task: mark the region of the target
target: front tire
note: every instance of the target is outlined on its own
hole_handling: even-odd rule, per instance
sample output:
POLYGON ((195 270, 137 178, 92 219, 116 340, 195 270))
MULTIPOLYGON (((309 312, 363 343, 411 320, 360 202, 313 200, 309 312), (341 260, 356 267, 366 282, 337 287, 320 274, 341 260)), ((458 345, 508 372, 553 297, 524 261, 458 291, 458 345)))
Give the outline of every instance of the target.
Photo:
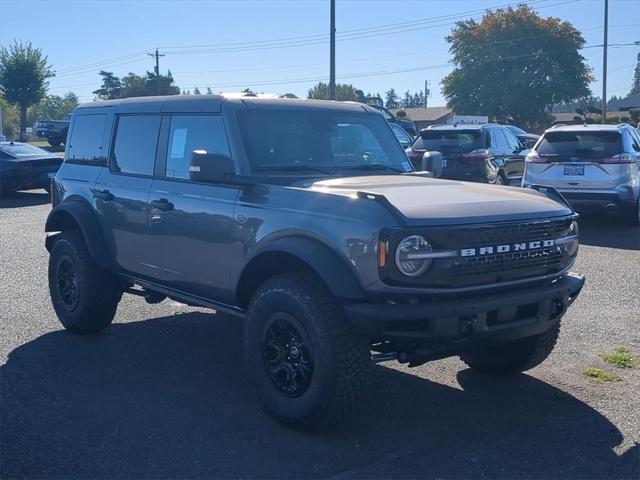
POLYGON ((481 373, 496 375, 506 375, 525 371, 533 368, 542 363, 552 351, 556 343, 560 329, 560 321, 543 333, 530 337, 485 349, 468 352, 460 356, 461 360, 465 362, 470 368, 481 373))
POLYGON ((252 300, 246 322, 244 350, 248 372, 266 409, 274 418, 286 424, 312 430, 323 430, 344 422, 354 410, 362 393, 369 382, 371 368, 369 344, 350 331, 344 312, 324 284, 310 274, 284 274, 270 279, 258 289, 252 300))
POLYGON ((48 274, 50 294, 54 309, 64 328, 72 332, 84 334, 97 332, 109 326, 115 315, 122 294, 122 290, 115 277, 109 272, 99 268, 94 262, 81 235, 77 232, 68 231, 59 235, 51 250, 48 274))
POLYGON ((53 147, 57 147, 61 145, 62 144, 62 140, 57 138, 47 138, 49 145, 53 147))

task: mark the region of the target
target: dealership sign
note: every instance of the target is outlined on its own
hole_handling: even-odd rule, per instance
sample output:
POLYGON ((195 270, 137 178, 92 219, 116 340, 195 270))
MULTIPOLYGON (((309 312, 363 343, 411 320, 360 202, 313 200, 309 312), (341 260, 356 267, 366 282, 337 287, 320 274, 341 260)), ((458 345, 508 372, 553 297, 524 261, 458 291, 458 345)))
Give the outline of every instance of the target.
POLYGON ((482 125, 488 123, 488 116, 471 116, 457 115, 453 115, 451 123, 454 125, 461 126, 478 125, 482 125))

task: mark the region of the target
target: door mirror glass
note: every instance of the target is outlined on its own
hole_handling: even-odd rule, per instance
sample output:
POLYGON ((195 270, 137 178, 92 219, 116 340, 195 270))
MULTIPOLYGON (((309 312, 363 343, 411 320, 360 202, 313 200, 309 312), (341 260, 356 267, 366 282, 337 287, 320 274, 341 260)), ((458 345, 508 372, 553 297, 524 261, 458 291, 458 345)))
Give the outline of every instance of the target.
POLYGON ((210 154, 205 150, 193 150, 189 167, 189 179, 195 182, 218 183, 224 183, 231 176, 235 174, 235 165, 233 159, 226 155, 222 154, 210 154))

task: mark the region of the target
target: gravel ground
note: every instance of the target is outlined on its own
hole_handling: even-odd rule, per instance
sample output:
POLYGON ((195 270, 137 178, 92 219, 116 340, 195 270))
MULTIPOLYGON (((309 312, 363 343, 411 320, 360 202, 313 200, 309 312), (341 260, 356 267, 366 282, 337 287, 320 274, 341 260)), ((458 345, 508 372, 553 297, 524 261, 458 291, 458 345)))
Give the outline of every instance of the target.
POLYGON ((623 345, 640 358, 640 230, 586 217, 582 223, 582 245, 575 271, 586 275, 588 284, 565 318, 558 347, 544 364, 524 375, 495 379, 472 373, 457 359, 441 360, 411 370, 395 364, 376 367, 377 386, 353 423, 327 435, 310 435, 283 428, 264 414, 244 378, 240 351, 241 326, 236 319, 168 302, 149 306, 140 298, 124 296, 114 326, 96 337, 76 337, 62 331, 49 302, 46 277, 47 254, 43 246, 43 224, 49 209, 45 193, 31 192, 0 200, 0 478, 209 478, 213 477, 464 478, 640 478, 640 368, 617 369, 602 362, 598 355, 623 345), (619 374, 621 381, 598 383, 580 373, 593 365, 619 374))

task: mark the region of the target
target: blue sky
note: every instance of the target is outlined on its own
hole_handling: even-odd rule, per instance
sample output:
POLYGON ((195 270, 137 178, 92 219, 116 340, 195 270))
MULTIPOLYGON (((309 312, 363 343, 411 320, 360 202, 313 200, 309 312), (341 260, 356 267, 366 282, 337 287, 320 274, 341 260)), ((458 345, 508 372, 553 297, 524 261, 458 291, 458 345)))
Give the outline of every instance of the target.
MULTIPOLYGON (((213 91, 238 91, 247 87, 260 92, 294 93, 303 97, 315 82, 328 79, 328 38, 329 0, 243 0, 227 1, 185 0, 93 1, 89 0, 57 1, 0 0, 0 44, 6 45, 15 38, 30 41, 46 53, 58 76, 50 81, 50 93, 61 94, 73 90, 84 102, 92 99, 92 91, 100 86, 98 71, 104 69, 119 75, 153 69, 153 59, 145 54, 158 47, 165 55, 160 62, 161 71, 171 70, 178 86, 187 89, 211 87, 213 91)), ((393 87, 399 92, 421 90, 426 79, 431 82, 430 106, 439 106, 445 103, 440 91, 440 81, 451 69, 447 43, 444 39, 457 19, 480 18, 483 9, 518 3, 508 0, 337 0, 337 81, 351 83, 367 92, 383 92, 393 87)), ((558 17, 569 21, 582 31, 588 45, 602 44, 603 0, 528 0, 542 15, 558 17)), ((609 43, 628 43, 640 40, 640 0, 609 0, 609 43)), ((625 95, 630 87, 639 46, 609 48, 609 95, 625 95)), ((595 94, 601 95, 602 48, 582 50, 597 79, 591 86, 595 94)))

